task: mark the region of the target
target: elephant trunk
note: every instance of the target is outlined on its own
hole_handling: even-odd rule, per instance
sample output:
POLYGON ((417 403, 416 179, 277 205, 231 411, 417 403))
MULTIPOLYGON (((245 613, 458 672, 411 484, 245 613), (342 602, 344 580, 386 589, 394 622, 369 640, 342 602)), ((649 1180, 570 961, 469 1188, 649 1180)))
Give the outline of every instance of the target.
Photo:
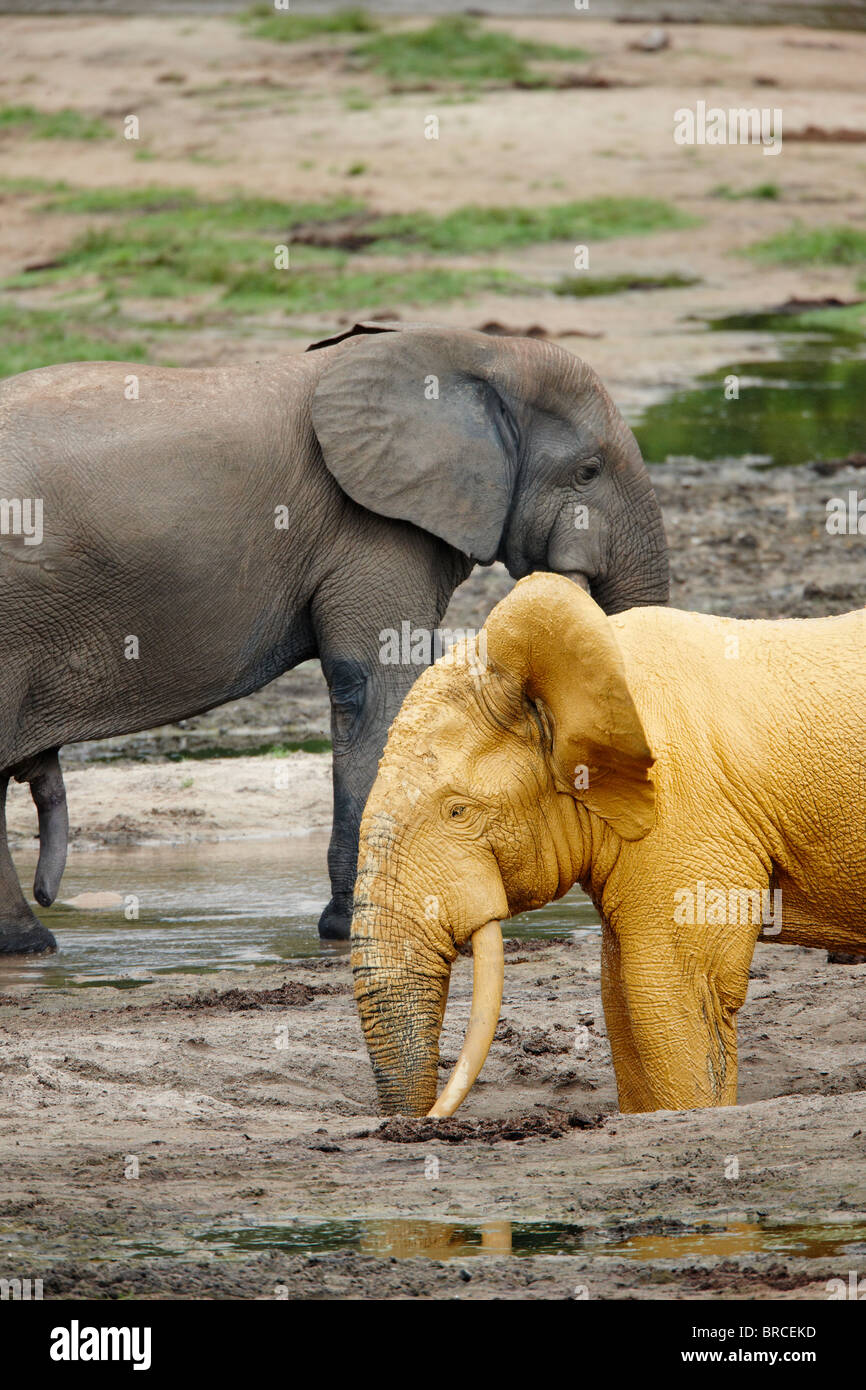
POLYGON ((381 1110, 386 1114, 425 1115, 436 1100, 439 1053, 438 1041, 447 998, 450 970, 440 956, 428 962, 416 951, 404 950, 395 933, 390 942, 379 929, 382 924, 365 912, 363 924, 359 924, 357 908, 352 930, 352 961, 355 997, 377 1087, 381 1110))
POLYGON ((669 602, 670 582, 668 550, 661 511, 645 467, 642 463, 625 487, 625 513, 605 575, 592 582, 592 596, 607 614, 614 614, 638 606, 665 605, 669 602))
MULTIPOLYGON (((367 913, 362 926, 355 917, 352 959, 356 1001, 375 1077, 381 1109, 387 1114, 451 1116, 464 1100, 484 1064, 499 1019, 504 975, 503 941, 499 921, 490 921, 471 937, 474 960, 473 1000, 463 1048, 439 1100, 436 1096, 439 1058, 439 1039, 448 993, 451 966, 436 954, 434 969, 425 968, 421 960, 397 962, 396 954, 375 931, 367 913)), ((397 951, 403 956, 409 953, 401 946, 397 951)))

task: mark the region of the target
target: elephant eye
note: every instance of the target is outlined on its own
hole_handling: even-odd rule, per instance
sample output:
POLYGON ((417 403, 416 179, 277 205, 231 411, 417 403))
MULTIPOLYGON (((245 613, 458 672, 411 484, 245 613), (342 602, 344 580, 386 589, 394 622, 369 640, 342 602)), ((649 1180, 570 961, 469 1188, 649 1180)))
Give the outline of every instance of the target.
POLYGON ((446 801, 441 808, 441 813, 444 819, 459 826, 462 832, 469 832, 483 824, 480 808, 472 803, 463 803, 455 801, 450 802, 446 801))
POLYGON ((602 469, 602 462, 598 459, 590 459, 579 464, 575 472, 575 480, 578 485, 586 485, 598 476, 602 469))

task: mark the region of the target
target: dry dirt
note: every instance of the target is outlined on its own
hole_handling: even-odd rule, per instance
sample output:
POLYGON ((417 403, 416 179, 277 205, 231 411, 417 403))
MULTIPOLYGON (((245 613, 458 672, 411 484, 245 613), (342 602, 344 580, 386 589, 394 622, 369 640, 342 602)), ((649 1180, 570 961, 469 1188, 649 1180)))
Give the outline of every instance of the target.
MULTIPOLYGON (((232 994, 222 1002, 194 977, 164 977, 137 990, 9 988, 0 998, 1 1275, 43 1276, 46 1297, 304 1297, 617 1298, 825 1298, 827 1279, 865 1268, 866 966, 829 966, 822 953, 760 944, 741 1021, 741 1105, 731 1110, 620 1117, 600 1003, 598 938, 588 934, 560 944, 519 944, 509 953, 502 1026, 481 1080, 457 1120, 439 1132, 393 1124, 382 1131, 343 956, 231 974, 232 994), (356 1249, 308 1255, 215 1246, 197 1239, 216 1230, 353 1219, 363 1222, 356 1249), (565 1254, 504 1255, 538 1221, 578 1227, 565 1254), (468 1227, 480 1227, 490 1259, 442 1258, 468 1227), (834 1224, 855 1222, 851 1250, 831 1238, 834 1224), (797 1227, 796 1252, 775 1226, 797 1227)), ((864 34, 669 26, 674 47, 660 55, 629 52, 630 29, 581 17, 580 40, 596 54, 591 69, 613 85, 563 93, 508 90, 442 104, 443 138, 434 145, 418 136, 432 94, 394 94, 340 65, 317 43, 293 50, 244 38, 229 19, 142 16, 2 20, 4 103, 143 114, 154 157, 136 163, 125 144, 40 143, 38 175, 92 185, 178 183, 211 195, 238 189, 289 199, 350 191, 381 211, 617 194, 664 196, 704 219, 700 229, 598 244, 592 273, 688 271, 702 280, 691 288, 570 303, 553 297, 487 297, 436 309, 443 323, 541 325, 591 362, 628 411, 734 357, 775 355, 770 336, 705 332, 698 319, 805 297, 852 295, 853 275, 843 270, 760 269, 730 252, 787 225, 860 218, 866 152, 856 145, 792 142, 776 160, 755 150, 679 151, 668 137, 672 109, 704 95, 720 105, 784 104, 786 130, 866 128, 864 34), (710 199, 716 183, 745 188, 768 178, 782 185, 779 202, 710 199), (346 110, 344 96, 359 87, 373 98, 368 110, 346 110)), ((250 698, 163 732, 65 752, 75 846, 282 835, 328 824, 328 756, 301 753, 279 761, 292 775, 281 787, 266 756, 165 764, 165 752, 327 736, 321 675, 311 663, 250 698), (105 753, 149 759, 92 766, 105 753)), ((839 612, 866 601, 866 573, 857 536, 826 543, 824 502, 860 480, 858 468, 754 471, 736 463, 656 469, 672 552, 675 604, 742 615, 839 612)), ((358 304, 337 317, 309 317, 288 340, 282 327, 255 326, 238 338, 192 331, 175 360, 202 365, 297 349, 366 310, 358 304)), ((58 252, 83 220, 38 217, 36 199, 1 209, 0 276, 58 252)), ((479 623, 510 581, 497 569, 476 573, 455 597, 448 625, 479 623)), ((469 968, 459 961, 443 1037, 444 1064, 456 1057, 468 1002, 469 968)), ((495 258, 503 267, 560 274, 570 269, 570 248, 555 244, 495 258)), ((8 133, 0 145, 5 176, 34 174, 34 144, 8 133)), ((9 817, 16 846, 30 846, 34 817, 25 789, 16 788, 9 817)), ((533 22, 533 37, 574 43, 574 21, 533 22)))

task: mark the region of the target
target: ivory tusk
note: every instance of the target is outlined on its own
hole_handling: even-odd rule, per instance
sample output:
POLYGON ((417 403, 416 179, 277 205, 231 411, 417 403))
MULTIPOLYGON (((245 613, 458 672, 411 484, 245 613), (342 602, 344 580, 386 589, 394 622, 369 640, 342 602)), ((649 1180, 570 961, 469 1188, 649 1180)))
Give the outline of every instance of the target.
POLYGON ((462 1050, 445 1088, 429 1112, 430 1117, 447 1117, 453 1115, 470 1091, 486 1060, 500 1015, 504 979, 504 952, 500 921, 492 920, 472 935, 473 962, 473 993, 470 1017, 462 1050))

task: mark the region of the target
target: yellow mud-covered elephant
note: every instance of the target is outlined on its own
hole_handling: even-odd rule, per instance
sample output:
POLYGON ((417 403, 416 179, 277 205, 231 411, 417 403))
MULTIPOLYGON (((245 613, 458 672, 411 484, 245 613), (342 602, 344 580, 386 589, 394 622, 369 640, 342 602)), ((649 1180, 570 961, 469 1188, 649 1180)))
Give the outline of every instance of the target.
POLYGON ((394 722, 362 823, 352 938, 355 993, 383 1108, 386 1112, 449 1114, 462 1102, 483 1064, 498 1018, 503 982, 501 919, 554 900, 579 881, 602 915, 602 996, 622 1111, 735 1104, 737 1084, 736 1026, 757 938, 837 949, 866 950, 866 611, 817 620, 741 621, 655 607, 635 608, 610 619, 579 586, 561 577, 533 573, 496 607, 474 642, 458 647, 419 678, 394 722), (436 1104, 438 1045, 452 962, 470 940, 474 954, 474 1001, 464 1047, 448 1085, 436 1104))

